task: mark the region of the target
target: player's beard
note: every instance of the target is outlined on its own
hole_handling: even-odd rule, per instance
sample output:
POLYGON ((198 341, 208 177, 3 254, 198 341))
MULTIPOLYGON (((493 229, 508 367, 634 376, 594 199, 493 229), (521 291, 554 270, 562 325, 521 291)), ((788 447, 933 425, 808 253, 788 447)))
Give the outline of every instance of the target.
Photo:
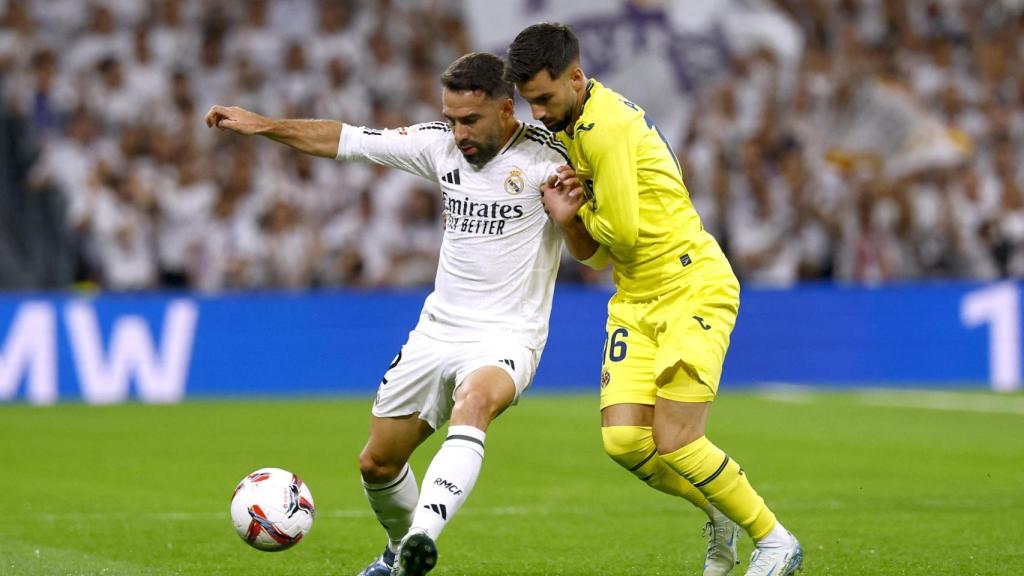
POLYGON ((477 149, 471 154, 462 153, 466 160, 471 164, 479 168, 483 166, 497 155, 500 144, 495 137, 483 142, 478 142, 470 140, 466 140, 457 143, 460 148, 460 153, 462 147, 471 146, 477 149))
POLYGON ((557 133, 565 130, 570 124, 573 110, 571 106, 561 115, 561 117, 553 120, 545 121, 544 123, 546 128, 553 133, 557 133))

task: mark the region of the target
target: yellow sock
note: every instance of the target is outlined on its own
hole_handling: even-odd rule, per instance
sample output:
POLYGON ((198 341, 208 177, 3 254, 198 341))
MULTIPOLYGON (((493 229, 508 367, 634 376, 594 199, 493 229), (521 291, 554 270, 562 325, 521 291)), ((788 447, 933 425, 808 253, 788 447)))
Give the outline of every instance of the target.
POLYGON ((697 440, 663 457, 665 463, 688 480, 707 497, 716 508, 747 531, 755 542, 763 538, 772 530, 776 522, 775 516, 751 485, 741 467, 703 436, 697 440))
POLYGON ((685 498, 699 508, 704 509, 709 505, 709 501, 702 492, 666 464, 657 453, 651 427, 633 426, 611 426, 602 428, 602 434, 605 451, 613 460, 653 488, 668 494, 685 498))

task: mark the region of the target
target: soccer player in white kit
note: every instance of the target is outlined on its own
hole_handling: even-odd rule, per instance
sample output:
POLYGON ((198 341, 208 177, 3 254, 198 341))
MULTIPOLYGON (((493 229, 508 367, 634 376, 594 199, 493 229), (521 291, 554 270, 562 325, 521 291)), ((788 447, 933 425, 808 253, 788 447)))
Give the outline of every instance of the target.
POLYGON ((420 175, 440 184, 445 215, 444 232, 434 290, 426 299, 417 325, 383 376, 373 408, 369 439, 359 459, 365 494, 389 538, 384 553, 364 570, 359 576, 418 576, 429 572, 437 562, 436 539, 465 501, 474 486, 482 464, 487 426, 517 400, 532 380, 546 340, 555 280, 563 239, 542 208, 540 186, 568 160, 564 147, 545 129, 520 123, 514 114, 512 85, 503 80, 503 60, 490 54, 472 53, 457 59, 441 77, 445 123, 436 122, 395 129, 370 129, 324 120, 273 120, 236 107, 212 106, 206 117, 207 124, 249 135, 259 134, 313 155, 374 162, 420 175), (415 449, 449 418, 448 436, 426 471, 420 491, 407 460, 415 449))

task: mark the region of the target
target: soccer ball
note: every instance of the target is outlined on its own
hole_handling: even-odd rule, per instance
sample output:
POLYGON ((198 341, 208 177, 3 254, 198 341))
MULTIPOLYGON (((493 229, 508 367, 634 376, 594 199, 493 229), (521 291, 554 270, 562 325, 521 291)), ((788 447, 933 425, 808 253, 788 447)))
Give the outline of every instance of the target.
POLYGON ((234 527, 241 538, 255 548, 266 551, 278 551, 287 549, 299 542, 311 528, 316 513, 310 490, 297 475, 279 468, 263 468, 248 475, 238 484, 233 493, 230 510, 234 527))

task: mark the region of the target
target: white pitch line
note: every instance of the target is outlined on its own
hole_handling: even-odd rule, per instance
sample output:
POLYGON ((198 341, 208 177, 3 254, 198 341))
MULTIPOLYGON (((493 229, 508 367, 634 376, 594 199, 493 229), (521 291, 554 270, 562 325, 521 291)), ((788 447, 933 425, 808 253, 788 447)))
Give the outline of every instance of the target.
MULTIPOLYGON (((139 513, 117 512, 75 512, 40 514, 35 517, 47 522, 86 520, 99 520, 119 518, 135 518, 170 521, 189 521, 219 519, 231 516, 226 508, 223 512, 161 512, 139 513)), ((461 511, 461 515, 502 516, 535 514, 538 512, 528 507, 498 507, 476 508, 471 507, 461 511)), ((317 510, 317 517, 342 518, 351 518, 372 517, 370 509, 336 509, 324 510, 317 510)))
POLYGON ((860 404, 882 407, 915 408, 945 411, 995 414, 1024 415, 1024 398, 1009 396, 982 396, 963 393, 928 391, 916 391, 898 392, 874 389, 859 395, 860 404))
POLYGON ((779 403, 794 404, 812 404, 817 402, 818 398, 811 394, 804 392, 789 393, 787 392, 770 392, 759 395, 764 399, 779 403))
POLYGON ((763 382, 758 385, 756 394, 766 400, 773 401, 778 403, 795 404, 811 404, 817 402, 819 394, 814 387, 784 382, 763 382))
MULTIPOLYGON (((921 390, 897 390, 881 388, 861 388, 853 390, 857 402, 862 405, 879 407, 924 409, 944 411, 995 414, 1024 415, 1024 396, 981 395, 972 393, 967 393, 921 390)), ((800 386, 786 386, 776 385, 758 395, 762 398, 774 402, 792 404, 807 404, 816 403, 827 397, 827 393, 800 386)))

